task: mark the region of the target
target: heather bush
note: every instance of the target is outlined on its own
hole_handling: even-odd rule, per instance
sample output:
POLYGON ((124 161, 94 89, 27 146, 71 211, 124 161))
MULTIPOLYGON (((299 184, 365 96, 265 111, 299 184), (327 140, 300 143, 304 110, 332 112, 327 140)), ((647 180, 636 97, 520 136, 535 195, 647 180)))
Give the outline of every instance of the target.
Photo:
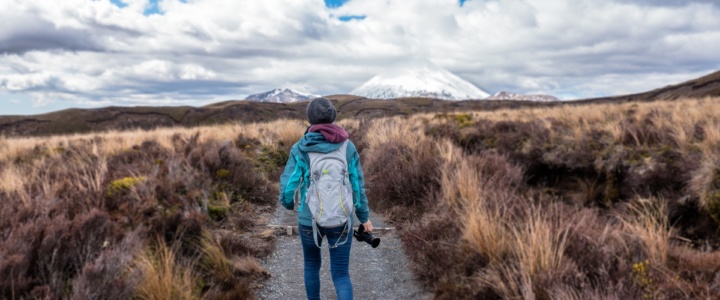
POLYGON ((369 185, 373 186, 368 192, 368 197, 374 200, 371 208, 383 211, 399 206, 409 206, 416 210, 422 210, 432 202, 432 193, 438 186, 439 157, 434 145, 429 143, 422 144, 411 147, 397 143, 387 143, 375 150, 384 154, 370 158, 365 165, 365 171, 369 185))
POLYGON ((368 198, 373 200, 369 202, 372 209, 381 212, 387 213, 390 220, 398 221, 410 218, 415 218, 427 208, 432 207, 437 200, 432 196, 439 186, 440 154, 435 143, 429 140, 399 140, 391 138, 394 134, 401 135, 401 133, 392 133, 392 130, 402 129, 402 124, 387 128, 388 124, 375 124, 366 135, 376 139, 375 144, 368 148, 364 156, 363 167, 366 180, 368 198), (385 130, 384 134, 388 135, 384 141, 376 130, 385 130))
POLYGON ((511 299, 524 298, 547 299, 666 299, 718 297, 718 218, 715 195, 719 187, 720 127, 710 102, 683 100, 678 102, 606 105, 572 106, 545 109, 480 112, 375 120, 366 134, 365 162, 376 173, 387 169, 408 179, 405 183, 379 176, 368 185, 368 196, 387 212, 403 211, 409 217, 397 219, 399 230, 417 276, 439 299, 511 299), (414 165, 427 165, 428 157, 439 157, 432 178, 438 183, 426 185, 426 201, 417 201, 417 196, 403 198, 418 185, 414 165), (419 155, 424 144, 435 144, 434 156, 419 155), (702 259, 707 265, 697 265, 702 259))
MULTIPOLYGON (((341 121, 361 154, 370 206, 395 223, 417 278, 439 299, 492 299, 515 298, 556 299, 663 299, 718 298, 720 256, 717 251, 720 225, 720 121, 716 101, 681 100, 674 102, 576 105, 561 105, 549 108, 511 109, 378 119, 341 121)), ((190 129, 181 128, 74 136, 0 140, 0 298, 202 298, 251 299, 257 282, 268 276, 256 260, 273 252, 273 232, 261 226, 276 205, 277 179, 292 145, 303 134, 303 122, 283 120, 265 124, 236 124, 190 129)))
POLYGON ((10 151, 0 158, 0 176, 5 179, 0 187, 0 201, 4 202, 0 214, 0 299, 24 298, 123 299, 159 295, 196 298, 204 294, 216 298, 254 297, 252 286, 265 276, 251 257, 265 257, 272 249, 273 235, 261 235, 259 210, 266 214, 273 211, 266 206, 276 198, 276 187, 258 154, 271 145, 252 142, 240 149, 236 143, 201 137, 201 133, 175 133, 168 131, 167 137, 147 135, 143 133, 93 136, 89 137, 36 139, 34 146, 20 145, 30 151, 10 151), (212 243, 203 242, 210 232, 227 228, 237 230, 212 243), (149 279, 158 275, 172 282, 167 294, 149 279), (200 264, 208 259, 225 264, 200 264))

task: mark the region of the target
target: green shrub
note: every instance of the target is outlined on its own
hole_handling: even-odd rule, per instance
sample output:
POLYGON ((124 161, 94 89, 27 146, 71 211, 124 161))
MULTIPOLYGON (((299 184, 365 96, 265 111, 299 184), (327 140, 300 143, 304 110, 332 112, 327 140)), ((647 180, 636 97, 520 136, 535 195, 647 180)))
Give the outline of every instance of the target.
POLYGON ((472 115, 464 113, 462 114, 458 114, 453 117, 454 120, 458 125, 461 128, 469 126, 473 124, 472 117, 472 115))
POLYGON ((146 176, 138 176, 136 177, 127 177, 120 179, 112 181, 108 187, 106 192, 107 196, 111 197, 125 191, 129 190, 139 183, 146 180, 146 176))
POLYGON ((224 205, 220 204, 221 205, 215 205, 209 204, 208 207, 208 213, 211 219, 218 221, 225 219, 229 213, 229 206, 224 205))
POLYGON ((231 171, 227 169, 220 169, 216 171, 216 177, 219 179, 225 179, 231 176, 231 171))

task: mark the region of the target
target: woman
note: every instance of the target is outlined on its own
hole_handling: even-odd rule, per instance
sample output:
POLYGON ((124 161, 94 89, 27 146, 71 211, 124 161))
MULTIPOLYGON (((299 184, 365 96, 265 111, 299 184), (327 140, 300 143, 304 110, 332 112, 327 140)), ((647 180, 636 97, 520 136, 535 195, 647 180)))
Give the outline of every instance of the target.
MULTIPOLYGON (((320 299, 320 289, 319 274, 321 263, 321 251, 319 247, 322 243, 323 238, 327 238, 330 250, 331 272, 338 300, 353 299, 352 283, 348 272, 349 258, 352 240, 352 228, 348 226, 326 227, 318 226, 313 231, 313 214, 305 203, 306 193, 311 181, 309 168, 310 160, 308 153, 328 153, 336 151, 341 147, 345 146, 347 169, 356 216, 368 232, 372 232, 372 224, 369 220, 369 210, 364 188, 364 178, 360 163, 359 155, 354 145, 348 140, 349 134, 338 125, 332 124, 336 117, 336 109, 328 99, 321 97, 312 100, 308 105, 306 111, 308 120, 311 125, 306 131, 304 135, 291 149, 290 155, 283 174, 280 179, 280 201, 285 208, 290 210, 294 209, 295 199, 300 197, 298 205, 299 232, 304 256, 304 276, 307 299, 320 299), (314 231, 318 233, 313 236, 314 231)), ((348 222, 352 221, 351 215, 348 222)))

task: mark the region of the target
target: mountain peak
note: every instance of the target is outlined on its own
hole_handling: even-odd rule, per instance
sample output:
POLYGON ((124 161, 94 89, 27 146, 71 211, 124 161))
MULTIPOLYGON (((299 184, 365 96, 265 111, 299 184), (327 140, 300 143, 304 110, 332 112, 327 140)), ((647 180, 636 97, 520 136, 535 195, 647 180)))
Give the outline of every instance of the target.
POLYGON ((249 95, 244 99, 259 102, 265 102, 284 103, 304 101, 309 100, 320 96, 312 94, 297 91, 289 88, 277 88, 270 91, 249 95))
POLYGON ((427 60, 414 60, 412 61, 399 63, 379 74, 349 93, 351 94, 376 99, 388 99, 406 97, 423 97, 450 100, 481 99, 490 95, 467 81, 427 60))

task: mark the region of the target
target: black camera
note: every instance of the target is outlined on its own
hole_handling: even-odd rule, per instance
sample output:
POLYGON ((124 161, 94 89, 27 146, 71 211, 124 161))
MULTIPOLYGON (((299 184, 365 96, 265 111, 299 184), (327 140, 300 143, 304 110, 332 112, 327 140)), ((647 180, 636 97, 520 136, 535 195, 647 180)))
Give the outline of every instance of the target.
POLYGON ((358 230, 355 230, 353 235, 357 240, 358 241, 363 241, 369 244, 374 248, 378 247, 380 243, 380 239, 376 237, 369 232, 365 232, 365 228, 361 223, 358 228, 358 230))

